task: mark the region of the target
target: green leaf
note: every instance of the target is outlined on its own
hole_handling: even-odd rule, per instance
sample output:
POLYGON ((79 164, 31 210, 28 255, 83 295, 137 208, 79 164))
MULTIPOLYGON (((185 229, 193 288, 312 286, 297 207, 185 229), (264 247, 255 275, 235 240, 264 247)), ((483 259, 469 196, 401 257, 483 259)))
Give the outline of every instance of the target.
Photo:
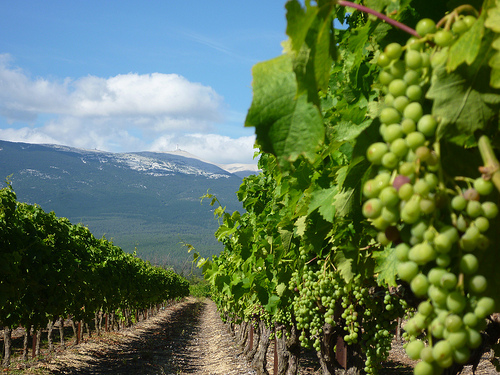
POLYGON ((306 220, 307 220, 307 216, 301 216, 295 221, 296 233, 299 236, 304 236, 306 229, 307 225, 306 220))
POLYGON ((292 68, 292 62, 289 56, 283 55, 274 59, 254 65, 253 74, 254 79, 253 86, 254 97, 246 118, 245 126, 252 126, 256 128, 257 141, 262 151, 274 154, 280 159, 294 162, 301 154, 311 161, 315 159, 315 153, 324 138, 325 131, 319 109, 309 102, 304 94, 297 97, 297 86, 292 68))
POLYGON ((388 246, 385 250, 373 252, 373 257, 376 262, 375 270, 374 271, 378 274, 377 278, 379 285, 393 286, 397 285, 396 281, 397 269, 398 260, 397 260, 394 249, 388 246))
POLYGON ((341 249, 337 249, 334 260, 336 266, 338 271, 343 278, 348 283, 354 279, 353 263, 355 262, 355 256, 358 256, 352 251, 344 251, 341 249))
POLYGON ((492 91, 489 85, 489 71, 483 67, 473 69, 463 66, 448 75, 444 67, 436 68, 432 85, 427 94, 428 99, 433 99, 433 114, 441 120, 437 133, 439 138, 450 138, 459 135, 471 135, 478 130, 484 130, 490 125, 495 125, 490 122, 498 112, 498 100, 500 96, 499 92, 492 91))
POLYGON ((296 51, 300 50, 305 41, 306 36, 318 13, 319 9, 316 7, 309 6, 304 10, 298 0, 287 1, 285 6, 286 10, 287 25, 286 34, 290 37, 292 44, 292 49, 296 51))
POLYGON ((484 26, 490 29, 496 33, 500 33, 500 2, 496 1, 496 7, 492 8, 489 9, 487 13, 487 17, 484 23, 484 26))
POLYGON ((277 295, 281 297, 285 291, 287 287, 285 283, 281 283, 277 285, 276 289, 277 295))
POLYGON ((338 192, 337 186, 334 186, 328 189, 323 189, 314 191, 311 195, 311 199, 308 210, 308 214, 319 208, 319 212, 325 220, 332 223, 335 215, 335 206, 336 196, 338 192))
POLYGON ((458 66, 465 62, 469 65, 473 63, 479 52, 484 32, 484 26, 482 19, 478 19, 467 32, 461 35, 457 41, 450 47, 447 65, 447 71, 450 72, 454 71, 458 66))

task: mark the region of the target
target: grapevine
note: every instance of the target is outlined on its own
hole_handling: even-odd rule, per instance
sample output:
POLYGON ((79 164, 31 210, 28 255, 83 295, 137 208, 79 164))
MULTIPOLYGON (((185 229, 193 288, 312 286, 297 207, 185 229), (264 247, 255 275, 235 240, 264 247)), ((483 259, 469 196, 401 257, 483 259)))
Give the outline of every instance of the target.
POLYGON ((322 1, 301 3, 293 0, 286 2, 288 42, 284 43, 284 55, 254 66, 253 100, 244 125, 255 127, 262 174, 245 179, 237 194, 246 212, 229 214, 220 206, 215 213, 221 223, 216 235, 225 245, 224 253, 204 263, 205 277, 213 282, 220 311, 243 316, 246 307, 258 303, 266 310, 265 321, 286 326, 290 337, 296 328, 301 345, 316 349, 324 374, 333 373, 340 364, 333 360, 334 340, 343 339, 353 356, 349 366, 375 374, 389 353, 396 318, 408 317, 404 335, 408 357, 419 361, 414 370, 416 375, 457 372, 482 346, 481 334, 491 313, 498 311, 500 301, 495 291, 500 284, 493 265, 498 261, 498 193, 500 189, 498 154, 500 95, 499 2, 490 1, 448 9, 442 3, 365 1, 322 1), (347 25, 347 30, 332 29, 334 18, 347 25))

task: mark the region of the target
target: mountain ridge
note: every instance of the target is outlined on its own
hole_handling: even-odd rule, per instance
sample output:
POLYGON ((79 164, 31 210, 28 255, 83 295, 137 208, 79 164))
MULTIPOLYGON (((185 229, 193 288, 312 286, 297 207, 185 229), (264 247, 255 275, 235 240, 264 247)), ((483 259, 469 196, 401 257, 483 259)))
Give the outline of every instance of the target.
POLYGON ((186 157, 184 152, 170 153, 141 152, 119 153, 75 148, 67 146, 0 141, 0 178, 9 176, 19 201, 39 204, 45 211, 54 211, 58 217, 67 217, 73 223, 81 223, 87 226, 95 236, 100 237, 104 235, 128 252, 136 251, 139 256, 156 264, 173 266, 179 271, 187 272, 190 265, 183 243, 190 243, 204 256, 216 255, 222 248, 212 235, 218 227, 208 202, 201 204, 200 198, 208 191, 216 195, 228 211, 241 210, 241 206, 236 197, 242 178, 217 166, 196 158, 186 157))

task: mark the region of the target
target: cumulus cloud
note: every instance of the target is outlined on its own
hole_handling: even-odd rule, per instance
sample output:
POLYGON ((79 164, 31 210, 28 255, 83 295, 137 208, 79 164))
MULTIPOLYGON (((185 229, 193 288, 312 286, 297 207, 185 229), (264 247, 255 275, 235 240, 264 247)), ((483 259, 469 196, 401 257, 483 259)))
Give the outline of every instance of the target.
POLYGON ((180 147, 207 160, 220 163, 241 162, 252 162, 254 137, 232 138, 212 133, 231 115, 222 98, 212 87, 192 82, 179 75, 158 73, 146 74, 127 73, 106 78, 93 76, 60 80, 32 77, 21 69, 13 66, 9 55, 0 55, 0 115, 12 126, 0 129, 0 139, 33 143, 52 143, 85 148, 94 148, 110 151, 136 151, 140 150, 171 151, 180 147))

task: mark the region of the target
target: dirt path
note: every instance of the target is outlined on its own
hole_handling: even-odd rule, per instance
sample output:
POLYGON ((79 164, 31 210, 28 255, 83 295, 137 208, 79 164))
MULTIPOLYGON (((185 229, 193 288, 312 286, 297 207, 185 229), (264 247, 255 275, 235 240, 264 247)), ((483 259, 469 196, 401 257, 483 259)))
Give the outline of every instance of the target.
POLYGON ((256 372, 250 368, 224 327, 213 302, 207 300, 202 302, 194 298, 189 298, 184 301, 168 308, 155 317, 140 323, 132 328, 119 331, 108 335, 95 342, 87 342, 70 349, 46 363, 39 363, 37 371, 42 371, 46 374, 112 375, 171 374, 227 375, 252 375, 256 372))

